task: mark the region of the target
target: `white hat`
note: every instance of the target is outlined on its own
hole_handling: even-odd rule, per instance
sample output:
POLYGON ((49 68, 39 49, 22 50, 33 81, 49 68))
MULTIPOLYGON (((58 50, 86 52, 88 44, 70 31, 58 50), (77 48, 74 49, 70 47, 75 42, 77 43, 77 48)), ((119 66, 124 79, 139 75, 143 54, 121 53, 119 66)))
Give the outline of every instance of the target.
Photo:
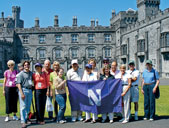
POLYGON ((78 60, 76 59, 75 59, 71 61, 72 66, 74 64, 78 64, 78 60))

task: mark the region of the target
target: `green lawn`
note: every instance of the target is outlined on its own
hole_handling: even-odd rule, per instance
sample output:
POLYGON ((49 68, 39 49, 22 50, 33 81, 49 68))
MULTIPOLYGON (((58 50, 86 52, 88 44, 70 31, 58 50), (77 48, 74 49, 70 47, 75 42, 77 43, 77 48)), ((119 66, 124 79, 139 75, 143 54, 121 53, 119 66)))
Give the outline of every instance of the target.
POLYGON ((3 83, 3 80, 0 80, 0 83, 3 83))
MULTIPOLYGON (((169 86, 160 86, 160 99, 156 100, 157 101, 156 104, 156 114, 160 116, 168 116, 169 114, 169 86)), ((4 97, 2 93, 2 87, 0 87, 0 93, 1 91, 0 96, 0 116, 4 116, 5 114, 5 101, 4 97)), ((144 115, 143 100, 143 96, 140 91, 139 107, 139 116, 143 116, 144 115)), ((67 101, 67 106, 65 115, 68 116, 72 115, 71 114, 70 109, 69 98, 67 101)), ((18 113, 19 111, 19 102, 18 104, 18 113)), ((133 103, 132 105, 132 114, 133 112, 133 103)), ((47 117, 47 113, 45 113, 46 118, 47 117)), ((19 116, 19 113, 18 114, 19 116)))

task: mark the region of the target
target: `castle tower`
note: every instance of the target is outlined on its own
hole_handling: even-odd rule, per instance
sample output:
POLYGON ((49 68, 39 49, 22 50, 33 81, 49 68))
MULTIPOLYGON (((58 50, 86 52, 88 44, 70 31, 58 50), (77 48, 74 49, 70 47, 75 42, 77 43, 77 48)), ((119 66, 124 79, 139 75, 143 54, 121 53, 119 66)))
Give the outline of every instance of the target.
POLYGON ((159 10, 160 0, 137 0, 138 14, 138 20, 141 21, 146 19, 146 17, 150 17, 157 14, 159 10))
POLYGON ((15 21, 15 28, 19 27, 20 25, 19 26, 20 16, 20 12, 21 10, 19 6, 13 6, 12 9, 13 20, 15 21))

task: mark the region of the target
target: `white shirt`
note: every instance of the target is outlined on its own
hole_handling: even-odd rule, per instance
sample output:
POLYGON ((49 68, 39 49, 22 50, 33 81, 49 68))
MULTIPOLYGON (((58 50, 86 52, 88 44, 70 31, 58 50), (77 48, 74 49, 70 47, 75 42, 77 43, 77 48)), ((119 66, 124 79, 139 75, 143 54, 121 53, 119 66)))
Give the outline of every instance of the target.
POLYGON ((123 85, 127 85, 128 83, 128 79, 131 78, 132 78, 132 76, 126 72, 123 76, 123 78, 121 79, 122 74, 121 73, 121 72, 117 74, 116 79, 118 78, 122 80, 122 83, 123 85))
POLYGON ((82 81, 96 81, 97 79, 97 75, 93 73, 89 74, 87 74, 87 71, 83 76, 82 81))
POLYGON ((136 76, 137 80, 133 82, 132 81, 132 85, 139 85, 139 71, 138 70, 134 70, 133 72, 130 70, 129 70, 126 72, 132 76, 132 78, 135 78, 136 76))
POLYGON ((67 76, 67 80, 80 81, 81 81, 83 76, 83 72, 82 69, 78 68, 77 72, 76 70, 75 72, 73 69, 72 67, 69 71, 68 69, 67 76))
POLYGON ((116 76, 117 77, 120 72, 120 70, 117 70, 114 72, 113 73, 111 69, 110 74, 113 75, 117 80, 116 76))

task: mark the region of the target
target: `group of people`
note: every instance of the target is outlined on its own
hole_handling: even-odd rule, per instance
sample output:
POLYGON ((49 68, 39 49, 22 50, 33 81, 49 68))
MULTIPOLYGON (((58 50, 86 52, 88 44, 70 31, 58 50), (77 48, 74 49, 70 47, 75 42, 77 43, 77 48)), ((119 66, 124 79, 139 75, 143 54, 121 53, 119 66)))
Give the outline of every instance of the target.
MULTIPOLYGON (((70 68, 67 73, 64 73, 64 69, 60 66, 59 62, 55 61, 53 63, 53 69, 51 69, 51 64, 49 60, 44 60, 44 67, 39 63, 34 64, 36 72, 30 71, 30 62, 26 61, 22 64, 18 64, 18 70, 14 70, 15 63, 12 59, 7 62, 9 69, 4 72, 4 76, 3 93, 5 97, 6 105, 6 115, 5 121, 8 122, 9 120, 9 114, 13 113, 13 120, 18 120, 18 117, 16 116, 17 110, 17 101, 19 96, 20 108, 20 115, 22 127, 23 128, 27 127, 27 124, 31 124, 31 122, 28 118, 28 114, 30 111, 33 95, 34 90, 34 95, 36 111, 36 118, 38 123, 42 125, 45 124, 44 117, 46 101, 48 97, 54 104, 54 108, 55 118, 53 112, 54 111, 49 111, 48 114, 49 118, 60 123, 66 123, 64 115, 66 108, 67 91, 66 84, 66 80, 79 81, 93 81, 98 80, 117 79, 121 79, 122 83, 122 105, 123 103, 122 116, 123 118, 119 121, 123 123, 123 124, 128 123, 131 115, 130 111, 132 102, 134 103, 135 113, 134 119, 138 120, 139 85, 140 71, 136 70, 134 61, 129 61, 128 65, 130 70, 126 70, 127 67, 124 64, 120 65, 120 70, 118 70, 118 66, 116 61, 113 61, 110 65, 109 59, 105 58, 103 61, 103 68, 99 70, 97 68, 95 59, 90 59, 86 65, 84 72, 80 67, 79 69, 78 60, 72 60, 70 68), (59 111, 57 110, 59 105, 59 111)), ((153 121, 155 116, 155 98, 154 94, 159 86, 159 76, 157 71, 152 67, 153 65, 151 60, 146 60, 146 67, 142 74, 142 78, 141 91, 144 95, 144 109, 145 115, 144 120, 148 120, 153 121)), ((87 122, 96 123, 98 119, 98 115, 92 112, 92 119, 90 118, 91 113, 85 111, 85 119, 82 118, 82 111, 71 111, 72 122, 79 121, 87 122)), ((114 113, 106 113, 102 115, 102 124, 106 121, 108 115, 110 123, 113 123, 114 113)), ((116 113, 117 116, 120 113, 116 113)))

